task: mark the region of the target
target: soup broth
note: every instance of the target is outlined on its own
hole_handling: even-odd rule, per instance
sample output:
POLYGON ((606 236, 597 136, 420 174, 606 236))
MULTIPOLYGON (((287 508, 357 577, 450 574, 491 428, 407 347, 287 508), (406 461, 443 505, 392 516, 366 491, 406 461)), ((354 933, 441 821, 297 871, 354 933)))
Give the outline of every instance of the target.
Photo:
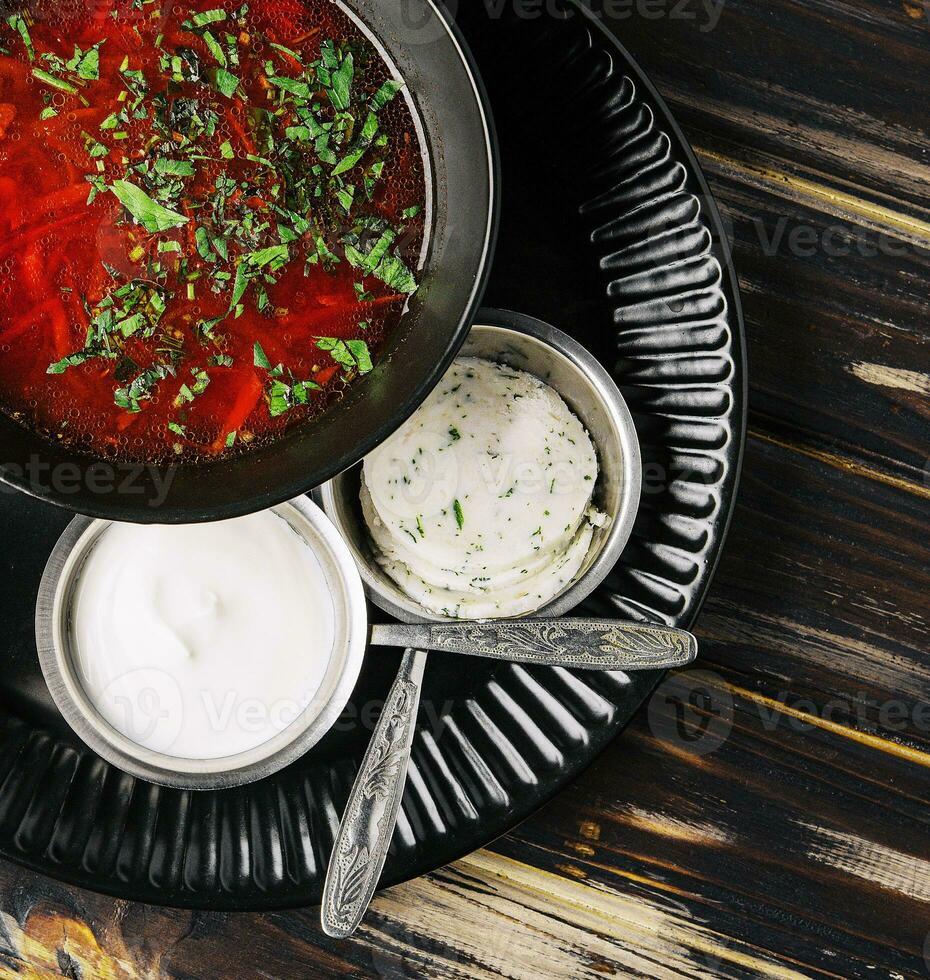
POLYGON ((407 95, 358 26, 331 0, 255 0, 250 4, 204 0, 95 0, 86 3, 32 2, 0 23, 0 409, 46 436, 95 455, 145 461, 198 460, 245 451, 312 417, 372 368, 385 338, 402 317, 417 286, 428 216, 423 152, 407 95))

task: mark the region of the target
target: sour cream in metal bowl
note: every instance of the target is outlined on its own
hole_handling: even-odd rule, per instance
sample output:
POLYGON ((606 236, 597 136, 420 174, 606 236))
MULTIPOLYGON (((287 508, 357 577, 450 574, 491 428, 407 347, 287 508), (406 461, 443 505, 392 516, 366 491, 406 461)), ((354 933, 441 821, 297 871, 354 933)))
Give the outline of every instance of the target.
POLYGON ((360 670, 367 638, 364 592, 353 560, 334 527, 310 500, 303 497, 269 511, 212 524, 160 526, 123 524, 79 518, 69 525, 49 560, 36 607, 36 636, 40 663, 51 693, 65 720, 98 755, 125 771, 159 784, 186 789, 215 789, 244 784, 273 773, 302 755, 328 731, 349 699, 360 670))

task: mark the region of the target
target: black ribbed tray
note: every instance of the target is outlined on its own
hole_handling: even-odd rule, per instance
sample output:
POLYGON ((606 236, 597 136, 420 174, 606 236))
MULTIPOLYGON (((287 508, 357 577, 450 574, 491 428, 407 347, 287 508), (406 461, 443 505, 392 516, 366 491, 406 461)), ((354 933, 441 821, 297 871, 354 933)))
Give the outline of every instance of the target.
MULTIPOLYGON (((588 606, 593 610, 690 626, 707 591, 734 503, 745 427, 745 349, 736 284, 720 234, 720 221, 696 162, 667 109, 627 53, 581 9, 566 1, 563 17, 488 19, 484 4, 472 3, 459 19, 487 84, 501 142, 504 185, 501 238, 486 302, 539 316, 579 338, 613 371, 631 405, 642 442, 646 477, 642 510, 623 560, 588 606)), ((134 779, 103 762, 76 740, 52 706, 37 665, 33 634, 33 605, 44 561, 69 517, 21 496, 0 492, 4 574, 0 583, 0 629, 6 653, 0 684, 0 855, 72 883, 136 900, 211 909, 267 909, 315 902, 341 810, 365 746, 372 710, 387 691, 398 661, 388 653, 369 658, 348 714, 309 755, 273 778, 239 790, 200 794, 162 789, 134 779)), ((430 659, 410 777, 384 883, 389 884, 438 867, 504 833, 570 781, 621 731, 658 679, 486 664, 433 653, 430 659)))

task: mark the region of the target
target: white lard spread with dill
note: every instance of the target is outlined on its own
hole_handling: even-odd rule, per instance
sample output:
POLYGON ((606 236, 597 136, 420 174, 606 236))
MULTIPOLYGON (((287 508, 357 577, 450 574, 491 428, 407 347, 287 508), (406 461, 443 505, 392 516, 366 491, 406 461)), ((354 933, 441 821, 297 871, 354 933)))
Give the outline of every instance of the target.
POLYGON ((185 759, 219 759, 255 748, 283 730, 310 704, 326 673, 334 645, 334 610, 323 570, 309 545, 281 516, 268 512, 212 524, 181 526, 109 525, 92 548, 80 573, 72 607, 72 636, 84 690, 101 715, 119 732, 147 749, 185 759))
POLYGON ((583 425, 553 389, 528 373, 484 359, 463 357, 455 361, 443 380, 409 422, 365 459, 360 500, 379 564, 408 596, 435 614, 464 619, 515 617, 532 613, 559 595, 574 579, 587 557, 595 527, 607 520, 591 503, 599 471, 595 448, 583 425))

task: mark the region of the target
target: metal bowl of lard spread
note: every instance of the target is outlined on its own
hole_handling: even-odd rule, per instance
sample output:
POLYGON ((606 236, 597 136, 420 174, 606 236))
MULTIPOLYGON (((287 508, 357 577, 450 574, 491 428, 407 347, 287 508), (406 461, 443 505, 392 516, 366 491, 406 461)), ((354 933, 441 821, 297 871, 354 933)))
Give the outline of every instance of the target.
MULTIPOLYGON (((641 452, 632 416, 617 385, 594 356, 571 337, 538 319, 508 311, 482 309, 462 349, 461 356, 482 358, 525 371, 548 384, 565 402, 590 435, 600 465, 592 503, 609 518, 604 526, 596 528, 586 557, 578 573, 554 599, 528 614, 539 618, 564 616, 590 596, 616 565, 631 534, 640 502, 642 474, 641 452)), ((377 562, 360 503, 361 463, 320 487, 314 495, 345 540, 358 566, 369 598, 377 607, 406 623, 449 620, 409 597, 377 562)))

